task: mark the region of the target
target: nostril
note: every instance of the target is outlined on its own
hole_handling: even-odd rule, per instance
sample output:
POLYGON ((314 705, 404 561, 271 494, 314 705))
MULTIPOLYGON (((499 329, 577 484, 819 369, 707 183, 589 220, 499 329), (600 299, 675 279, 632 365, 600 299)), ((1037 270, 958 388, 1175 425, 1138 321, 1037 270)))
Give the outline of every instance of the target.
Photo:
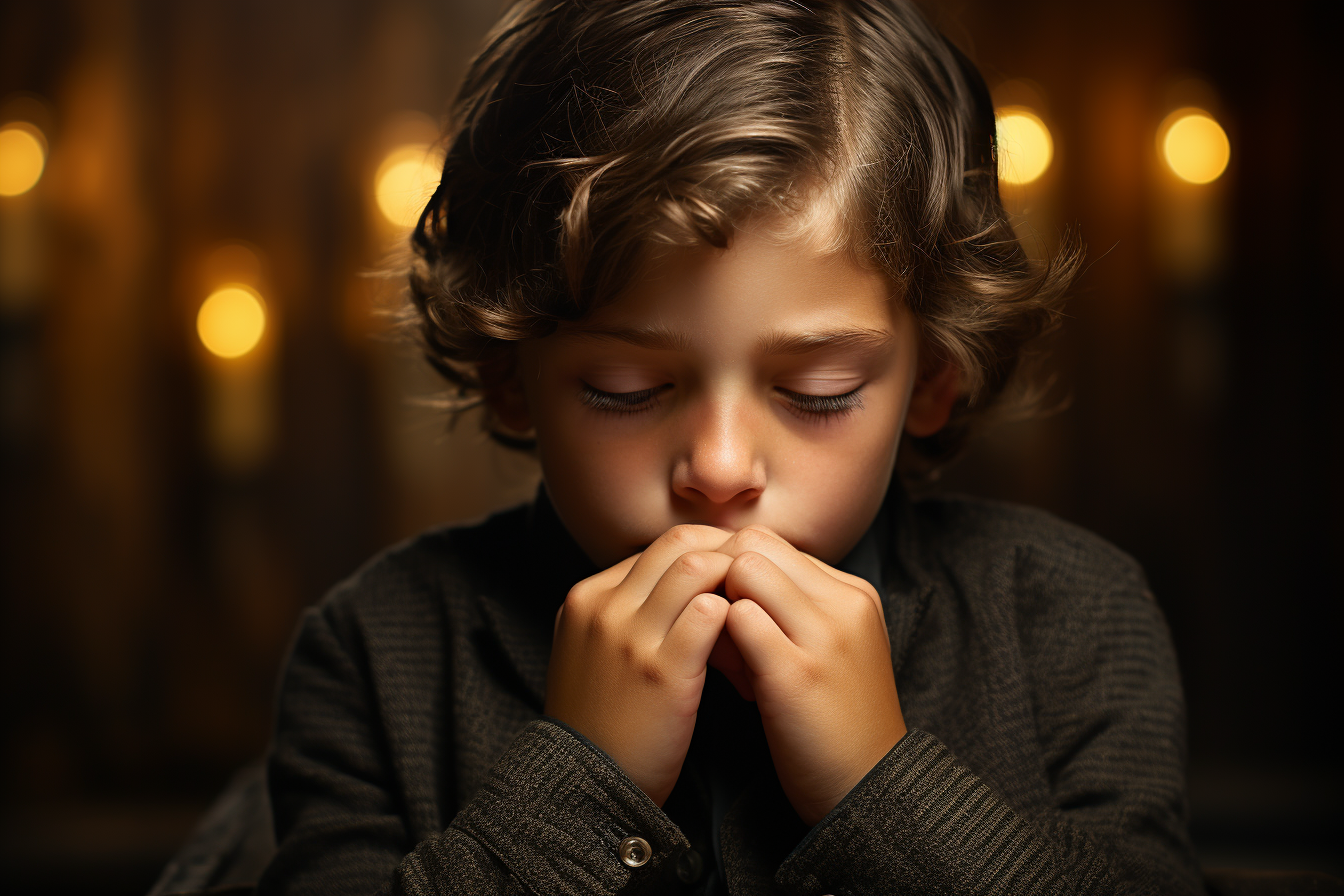
POLYGON ((760 496, 763 490, 756 477, 745 477, 734 482, 715 483, 703 480, 698 481, 674 483, 674 492, 698 505, 708 505, 747 504, 760 496))
POLYGON ((727 504, 745 502, 759 495, 765 484, 764 458, 756 451, 757 446, 745 439, 733 420, 724 424, 724 431, 715 433, 713 437, 693 438, 686 453, 679 459, 673 472, 672 485, 676 493, 698 505, 707 504, 716 507, 727 504))

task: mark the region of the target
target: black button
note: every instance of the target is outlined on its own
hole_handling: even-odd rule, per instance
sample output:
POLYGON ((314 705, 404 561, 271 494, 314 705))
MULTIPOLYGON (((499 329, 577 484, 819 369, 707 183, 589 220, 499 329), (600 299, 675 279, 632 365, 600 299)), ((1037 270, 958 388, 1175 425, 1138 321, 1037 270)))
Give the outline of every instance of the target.
POLYGON ((704 868, 704 863, 699 853, 694 849, 689 849, 679 857, 677 863, 677 875, 680 881, 687 884, 694 884, 700 879, 704 868))

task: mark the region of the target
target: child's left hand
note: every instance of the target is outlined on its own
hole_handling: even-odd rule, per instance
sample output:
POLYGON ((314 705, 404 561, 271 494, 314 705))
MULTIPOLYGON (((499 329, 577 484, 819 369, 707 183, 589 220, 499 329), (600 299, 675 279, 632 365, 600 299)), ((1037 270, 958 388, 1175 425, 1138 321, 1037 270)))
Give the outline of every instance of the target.
POLYGON ((800 817, 811 826, 826 816, 906 732, 895 683, 881 600, 869 582, 838 570, 801 552, 767 527, 752 526, 739 531, 717 550, 735 558, 725 578, 726 594, 731 603, 725 628, 744 659, 781 785, 800 817))

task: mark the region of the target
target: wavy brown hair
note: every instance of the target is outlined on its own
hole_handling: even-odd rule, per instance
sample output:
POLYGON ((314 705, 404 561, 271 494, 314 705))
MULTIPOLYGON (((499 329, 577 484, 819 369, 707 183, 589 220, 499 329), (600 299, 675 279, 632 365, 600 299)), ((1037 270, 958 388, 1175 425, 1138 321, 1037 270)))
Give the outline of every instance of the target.
MULTIPOLYGON (((972 423, 1002 396, 1027 344, 1053 326, 1081 255, 1073 241, 1047 264, 1030 264, 1012 230, 999 197, 993 107, 985 83, 969 60, 904 0, 520 0, 496 27, 470 67, 453 109, 442 179, 412 234, 411 314, 427 359, 457 389, 456 410, 481 402, 482 373, 505 343, 544 336, 618 296, 645 249, 654 243, 727 247, 736 226, 757 213, 782 212, 803 221, 819 205, 826 205, 837 245, 883 273, 920 323, 925 356, 955 363, 961 373, 959 398, 947 428, 915 445, 927 461, 944 461, 962 445, 972 423)), ((499 432, 487 411, 486 425, 497 439, 516 448, 530 443, 499 432)))

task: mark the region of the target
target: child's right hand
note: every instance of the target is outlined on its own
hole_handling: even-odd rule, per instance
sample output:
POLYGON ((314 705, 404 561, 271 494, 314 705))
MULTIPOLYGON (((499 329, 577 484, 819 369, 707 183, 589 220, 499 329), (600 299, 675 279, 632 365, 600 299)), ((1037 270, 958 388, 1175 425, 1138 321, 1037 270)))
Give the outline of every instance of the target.
POLYGON ((675 785, 691 741, 710 656, 727 619, 728 602, 711 592, 723 582, 733 558, 715 551, 732 536, 727 531, 704 525, 679 525, 667 531, 642 552, 574 585, 558 613, 547 683, 546 714, 570 725, 607 753, 660 808, 675 785))

